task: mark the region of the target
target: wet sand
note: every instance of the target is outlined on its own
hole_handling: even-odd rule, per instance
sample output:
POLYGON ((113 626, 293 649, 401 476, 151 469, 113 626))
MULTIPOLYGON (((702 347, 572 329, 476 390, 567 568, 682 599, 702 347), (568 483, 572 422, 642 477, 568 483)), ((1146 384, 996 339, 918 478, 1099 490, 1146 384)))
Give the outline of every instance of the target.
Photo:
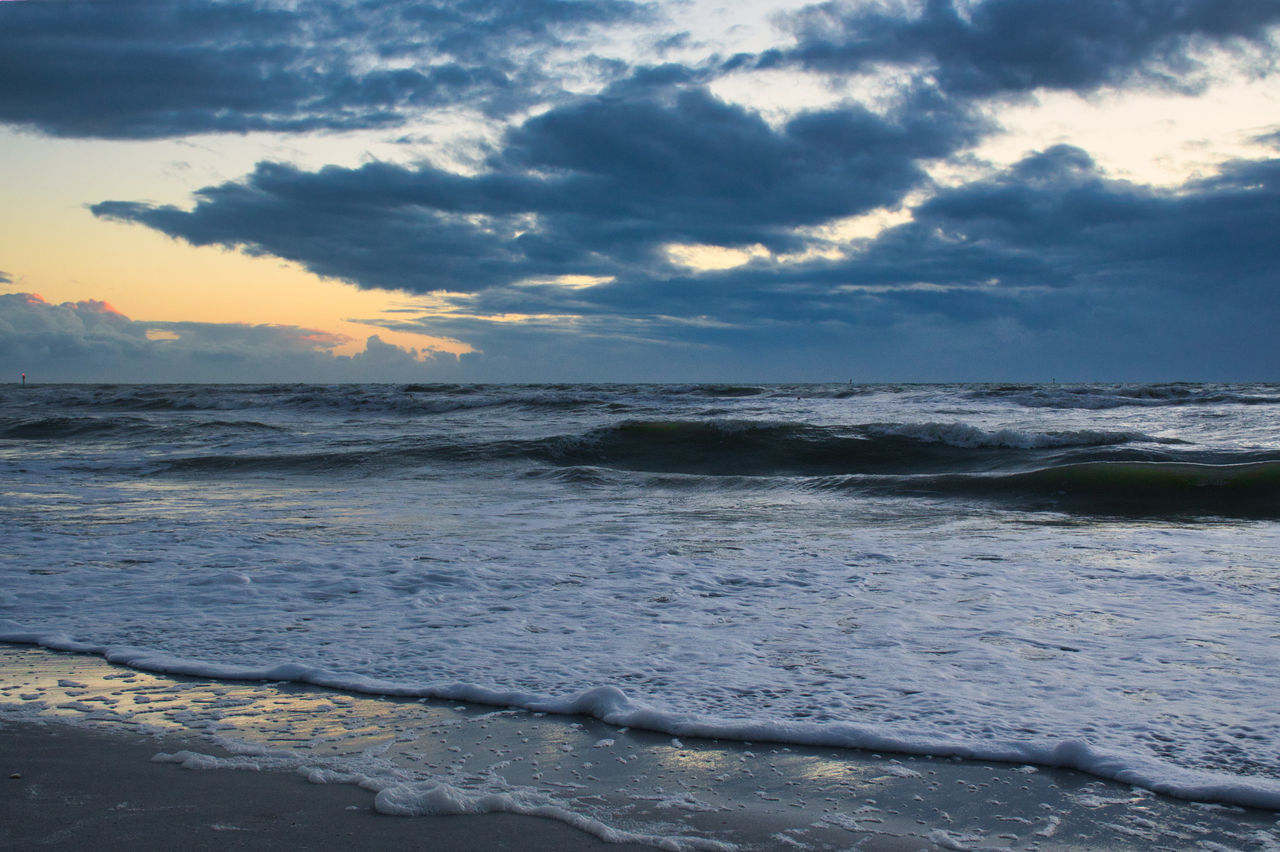
POLYGON ((175 842, 187 848, 624 849, 653 848, 865 850, 1004 849, 1030 850, 1095 849, 1280 848, 1276 813, 1171 799, 1078 773, 1025 766, 753 743, 674 739, 668 735, 617 728, 591 719, 447 702, 379 698, 285 683, 230 682, 144 673, 112 665, 98 658, 0 643, 0 845, 11 848, 121 849, 175 842), (517 811, 470 815, 398 817, 387 814, 439 807, 441 801, 482 810, 517 811))
POLYGON ((6 848, 126 850, 168 848, 203 849, 344 849, 537 850, 646 849, 633 844, 607 844, 562 823, 539 818, 500 814, 417 820, 386 817, 373 812, 370 793, 350 785, 313 785, 294 772, 195 772, 150 761, 158 749, 179 749, 191 743, 136 734, 110 733, 60 724, 9 723, 0 729, 0 749, 5 777, 0 803, 0 845, 6 848))

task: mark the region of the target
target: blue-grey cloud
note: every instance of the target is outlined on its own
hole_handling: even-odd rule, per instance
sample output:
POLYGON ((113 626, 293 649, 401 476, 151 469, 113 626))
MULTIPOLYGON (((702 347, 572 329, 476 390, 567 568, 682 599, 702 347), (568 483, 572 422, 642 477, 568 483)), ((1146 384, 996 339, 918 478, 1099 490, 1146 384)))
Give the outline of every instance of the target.
POLYGON ((918 275, 936 283, 969 285, 989 277, 1016 286, 1141 286, 1156 289, 1275 288, 1280 245, 1272 236, 1280 220, 1280 159, 1227 163, 1216 176, 1190 182, 1173 192, 1106 178, 1084 150, 1061 145, 1024 159, 999 176, 940 193, 914 210, 915 221, 885 234, 862 258, 871 268, 891 270, 904 281, 918 275))
POLYGON ((1271 0, 988 0, 962 8, 953 0, 925 0, 916 14, 867 3, 836 0, 801 9, 786 20, 798 40, 794 48, 774 50, 759 57, 736 57, 733 65, 758 64, 766 67, 796 64, 816 70, 844 73, 867 70, 883 64, 923 68, 950 94, 977 97, 1051 89, 1087 92, 1106 86, 1143 82, 1178 88, 1193 86, 1196 50, 1206 47, 1269 46, 1280 17, 1280 5, 1271 0))
POLYGON ((467 339, 496 364, 520 365, 520 353, 538 352, 539 363, 611 364, 623 374, 647 367, 652 378, 697 364, 707 371, 691 378, 814 375, 815 368, 878 378, 1141 377, 1268 378, 1280 351, 1273 329, 1280 321, 1280 242, 1280 159, 1229 163, 1219 174, 1164 191, 1109 178, 1080 148, 1060 146, 1030 156, 998 175, 937 193, 914 210, 914 219, 856 247, 848 258, 786 265, 762 262, 723 272, 629 279, 584 290, 544 287, 493 287, 459 303, 459 315, 406 320, 404 326, 467 339), (573 324, 541 320, 519 328, 483 321, 482 316, 519 314, 575 317, 573 324))
POLYGON ((567 274, 648 278, 668 268, 660 248, 669 243, 706 243, 730 246, 761 244, 779 252, 804 246, 794 229, 894 204, 928 180, 919 161, 944 156, 978 139, 985 125, 927 90, 884 117, 856 106, 800 114, 776 130, 750 110, 718 100, 701 87, 660 87, 627 99, 608 93, 553 109, 513 129, 481 175, 463 176, 430 166, 406 167, 373 162, 356 170, 332 167, 309 173, 283 164, 261 164, 247 179, 199 190, 193 210, 123 201, 102 202, 91 208, 99 216, 143 224, 198 245, 219 244, 296 260, 314 272, 370 287, 422 292, 441 290, 472 292, 532 278, 567 274))
POLYGON ((695 90, 669 104, 592 101, 546 114, 514 132, 491 173, 475 177, 383 164, 305 172, 279 165, 262 165, 245 181, 203 189, 193 210, 108 201, 92 208, 100 216, 145 224, 193 243, 235 245, 297 261, 316 272, 368 286, 416 292, 444 290, 478 293, 491 313, 545 311, 704 314, 715 304, 715 315, 729 320, 788 308, 757 300, 785 287, 791 306, 815 299, 829 312, 848 300, 830 295, 841 288, 928 285, 951 288, 1123 286, 1198 287, 1220 279, 1235 287, 1266 285, 1280 255, 1272 235, 1280 217, 1280 160, 1242 161, 1174 192, 1108 179, 1084 150, 1063 145, 1029 157, 992 178, 939 192, 913 210, 913 222, 890 230, 846 260, 786 265, 758 264, 721 274, 683 275, 655 250, 666 242, 691 242, 795 248, 794 228, 892 203, 923 179, 914 162, 925 151, 943 152, 970 131, 917 133, 861 111, 807 114, 775 132, 753 115, 695 90), (511 287, 522 280, 564 274, 612 275, 617 283, 579 292, 556 287, 511 287))
POLYGON ((0 2, 0 122, 29 126, 56 136, 138 139, 218 132, 335 130, 395 126, 422 109, 460 103, 500 111, 525 108, 550 81, 540 79, 534 57, 585 26, 632 20, 648 13, 644 6, 622 0, 461 0, 304 0, 298 4, 265 0, 116 0, 110 3, 71 0, 67 2, 0 2))
POLYGON ((1268 132, 1257 135, 1254 140, 1255 142, 1275 148, 1280 150, 1280 129, 1276 129, 1268 132))

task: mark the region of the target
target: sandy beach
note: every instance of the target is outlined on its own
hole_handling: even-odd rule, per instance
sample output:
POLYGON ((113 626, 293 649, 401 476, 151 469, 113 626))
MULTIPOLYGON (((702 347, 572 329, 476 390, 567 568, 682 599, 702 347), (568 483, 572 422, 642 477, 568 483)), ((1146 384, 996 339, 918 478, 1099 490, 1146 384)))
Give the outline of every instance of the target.
POLYGON ((283 683, 223 682, 137 672, 90 656, 0 645, 0 716, 5 792, 0 801, 0 843, 11 848, 138 848, 181 835, 184 848, 317 848, 526 849, 1061 849, 1275 849, 1280 841, 1275 813, 1172 799, 1077 773, 1035 767, 767 744, 688 740, 614 727, 583 717, 559 717, 478 705, 369 697, 283 683))

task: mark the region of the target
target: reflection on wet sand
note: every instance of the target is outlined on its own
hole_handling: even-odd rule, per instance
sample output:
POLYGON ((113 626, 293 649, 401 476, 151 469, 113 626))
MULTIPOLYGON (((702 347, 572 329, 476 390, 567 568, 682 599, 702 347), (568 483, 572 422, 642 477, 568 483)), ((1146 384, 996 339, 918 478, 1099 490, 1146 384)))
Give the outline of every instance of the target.
POLYGON ((906 849, 996 847, 1012 849, 1177 848, 1203 841, 1247 849, 1280 843, 1275 814, 1182 802, 1075 773, 996 764, 747 743, 687 739, 611 726, 592 719, 448 702, 364 696, 287 683, 227 682, 160 675, 114 666, 96 657, 0 644, 0 723, 6 718, 79 724, 193 737, 192 751, 165 757, 195 768, 277 769, 301 772, 313 781, 353 783, 378 791, 397 784, 412 789, 437 782, 469 796, 501 796, 598 834, 689 848, 768 848, 796 844, 812 849, 906 849), (233 756, 217 758, 199 752, 201 740, 223 747, 233 756))

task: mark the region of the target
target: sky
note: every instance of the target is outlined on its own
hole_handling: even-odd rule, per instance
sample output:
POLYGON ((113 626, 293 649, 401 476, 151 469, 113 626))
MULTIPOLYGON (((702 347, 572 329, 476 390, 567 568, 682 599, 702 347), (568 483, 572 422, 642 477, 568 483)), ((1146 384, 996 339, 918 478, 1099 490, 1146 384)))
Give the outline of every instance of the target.
POLYGON ((1280 1, 1268 0, 544 0, 0 0, 0 381, 83 382, 293 382, 1280 381, 1280 1))

